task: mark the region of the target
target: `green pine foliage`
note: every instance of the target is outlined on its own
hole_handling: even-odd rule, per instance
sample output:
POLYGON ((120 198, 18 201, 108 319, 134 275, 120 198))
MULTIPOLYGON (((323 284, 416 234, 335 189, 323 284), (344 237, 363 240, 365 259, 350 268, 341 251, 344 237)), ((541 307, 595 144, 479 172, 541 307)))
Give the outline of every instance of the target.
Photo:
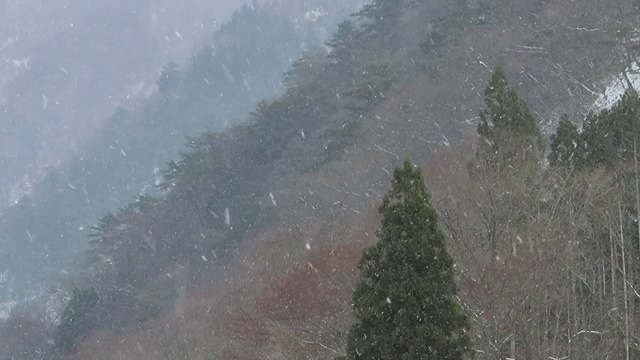
POLYGON ((354 48, 362 51, 359 37, 360 35, 360 30, 352 20, 345 20, 338 25, 338 29, 330 40, 325 44, 332 49, 328 57, 333 60, 335 64, 347 68, 354 64, 357 60, 357 53, 354 48))
POLYGON ((502 66, 498 64, 485 90, 485 102, 486 108, 480 114, 480 120, 477 131, 481 138, 477 156, 479 163, 486 162, 492 168, 499 171, 506 166, 512 168, 524 160, 538 161, 544 151, 544 143, 537 120, 526 103, 509 84, 502 66))
POLYGON ((585 155, 584 142, 577 126, 572 123, 568 115, 564 114, 560 120, 556 133, 551 136, 550 151, 548 159, 551 166, 583 166, 585 155))
POLYGON ((369 4, 364 6, 355 16, 365 21, 365 29, 373 36, 382 40, 383 44, 388 43, 391 37, 393 31, 401 19, 406 5, 404 0, 374 0, 369 4))
POLYGON ((420 170, 410 161, 406 160, 403 165, 395 170, 391 191, 386 194, 379 212, 382 216, 382 224, 377 233, 378 243, 366 250, 359 264, 361 275, 353 296, 356 320, 349 333, 346 359, 463 359, 472 353, 472 345, 468 333, 469 323, 456 297, 457 289, 454 279, 453 260, 447 252, 445 235, 439 227, 436 211, 430 203, 430 197, 420 170))
POLYGON ((613 164, 612 160, 615 156, 615 150, 612 143, 608 139, 613 127, 609 120, 610 118, 610 109, 605 109, 598 113, 590 112, 584 122, 584 129, 581 136, 585 144, 585 164, 592 167, 593 166, 607 164, 613 164))
POLYGON ((622 98, 610 109, 604 109, 598 112, 590 112, 585 119, 582 132, 578 131, 577 127, 572 124, 567 117, 563 117, 559 123, 556 133, 551 138, 549 161, 552 166, 567 166, 575 168, 604 166, 609 168, 617 166, 621 162, 633 160, 634 156, 634 149, 638 144, 638 136, 640 132, 640 123, 637 119, 640 114, 640 98, 635 90, 631 89, 626 91, 622 98))
POLYGON ((640 124, 637 117, 640 116, 640 98, 635 90, 631 89, 626 91, 620 101, 610 109, 606 109, 602 111, 597 115, 592 115, 587 118, 583 135, 587 150, 587 163, 592 166, 596 165, 613 166, 621 161, 633 159, 634 144, 640 132, 640 124))
POLYGON ((332 50, 328 57, 332 62, 333 70, 343 78, 349 80, 339 88, 341 99, 346 103, 346 107, 358 114, 364 114, 383 98, 382 94, 397 80, 397 73, 387 61, 371 50, 375 48, 374 41, 367 33, 367 26, 348 20, 340 24, 335 35, 327 44, 332 50))

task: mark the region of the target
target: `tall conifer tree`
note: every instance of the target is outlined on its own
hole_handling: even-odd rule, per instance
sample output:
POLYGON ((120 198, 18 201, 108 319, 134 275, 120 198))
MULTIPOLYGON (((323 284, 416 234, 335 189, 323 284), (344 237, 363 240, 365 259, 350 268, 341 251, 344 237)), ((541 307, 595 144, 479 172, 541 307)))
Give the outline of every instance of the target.
POLYGON ((539 161, 544 151, 544 144, 537 120, 526 103, 509 84, 502 66, 498 65, 495 70, 485 90, 485 102, 486 108, 480 114, 480 122, 477 130, 481 138, 480 145, 478 150, 479 162, 487 162, 493 167, 497 169, 501 168, 505 165, 511 167, 516 167, 516 163, 528 160, 539 161))
POLYGON ((458 360, 472 354, 471 340, 468 333, 469 323, 456 297, 457 289, 454 279, 453 260, 447 252, 445 235, 439 227, 436 212, 430 203, 430 197, 420 170, 407 159, 403 165, 395 170, 391 190, 385 196, 379 212, 382 216, 382 224, 377 232, 378 242, 366 250, 359 265, 360 279, 353 296, 356 320, 349 333, 346 359, 405 359, 458 360))
POLYGON ((372 0, 370 4, 364 6, 359 12, 353 15, 359 18, 365 20, 364 29, 372 36, 382 41, 382 45, 388 45, 392 38, 393 33, 397 30, 397 26, 402 20, 406 6, 412 4, 412 0, 408 1, 404 0, 372 0))

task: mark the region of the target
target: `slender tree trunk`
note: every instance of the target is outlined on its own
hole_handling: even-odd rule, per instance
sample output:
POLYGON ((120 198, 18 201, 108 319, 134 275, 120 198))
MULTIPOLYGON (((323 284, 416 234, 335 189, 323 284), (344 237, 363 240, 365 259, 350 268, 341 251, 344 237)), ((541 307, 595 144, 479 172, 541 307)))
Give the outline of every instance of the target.
MULTIPOLYGON (((571 326, 572 322, 571 315, 571 307, 568 301, 567 303, 567 325, 566 329, 567 335, 567 342, 568 342, 567 346, 568 350, 567 351, 568 359, 572 359, 572 340, 571 335, 572 337, 571 326)), ((572 276, 572 282, 576 283, 573 279, 576 277, 572 276)), ((572 297, 575 297, 575 285, 573 295, 572 297)))
POLYGON ((559 337, 560 331, 560 321, 562 309, 562 306, 558 306, 557 311, 559 312, 556 314, 554 334, 552 342, 552 353, 554 354, 558 354, 560 353, 557 347, 558 335, 559 337))
POLYGON ((629 315, 627 283, 626 261, 625 257, 626 255, 625 251, 623 222, 622 209, 620 202, 618 205, 620 226, 620 236, 622 256, 622 264, 623 286, 623 293, 625 316, 625 339, 624 343, 625 347, 626 360, 630 360, 629 340, 630 336, 629 325, 629 315))
POLYGON ((609 225, 610 254, 611 279, 611 293, 614 309, 618 306, 617 302, 616 279, 616 266, 617 262, 616 255, 617 251, 616 250, 616 246, 611 226, 611 220, 610 216, 607 216, 609 225))
POLYGON ((516 359, 516 342, 515 335, 516 337, 515 331, 512 331, 512 335, 510 341, 510 358, 514 360, 516 359))
POLYGON ((599 292, 600 296, 600 310, 604 309, 605 305, 604 304, 604 300, 606 296, 606 290, 607 286, 606 273, 607 273, 606 266, 606 260, 602 258, 601 263, 601 272, 602 286, 599 292))
MULTIPOLYGON (((631 261, 635 264, 639 261, 638 256, 640 252, 640 183, 638 173, 637 145, 637 141, 634 135, 634 173, 635 179, 636 201, 636 222, 638 241, 638 248, 635 254, 635 260, 633 256, 631 261)), ((634 321, 631 328, 635 330, 635 313, 636 315, 635 306, 636 302, 635 300, 631 302, 632 307, 631 312, 634 315, 632 319, 634 321)), ((639 274, 632 272, 633 279, 630 286, 636 287, 635 277, 639 274)))
POLYGON ((638 249, 640 252, 640 183, 638 173, 637 148, 636 139, 634 136, 634 169, 635 179, 636 201, 636 222, 638 233, 638 249))

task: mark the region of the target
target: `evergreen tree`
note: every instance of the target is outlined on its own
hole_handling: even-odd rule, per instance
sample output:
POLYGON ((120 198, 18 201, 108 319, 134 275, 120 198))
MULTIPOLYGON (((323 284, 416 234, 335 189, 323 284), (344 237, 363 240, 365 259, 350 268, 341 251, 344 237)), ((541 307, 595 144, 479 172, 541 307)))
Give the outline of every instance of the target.
POLYGON ((171 92, 175 90, 178 86, 181 80, 182 74, 180 68, 178 64, 174 62, 169 62, 164 67, 158 80, 157 81, 158 89, 161 94, 167 95, 171 92))
POLYGON ((618 103, 610 109, 605 109, 597 113, 590 113, 585 121, 583 136, 586 150, 586 163, 591 166, 599 165, 616 166, 620 161, 633 159, 634 143, 638 144, 638 135, 640 131, 640 123, 637 119, 640 115, 640 98, 635 90, 628 89, 618 103))
POLYGON ((342 22, 333 38, 325 44, 333 49, 328 57, 333 61, 333 70, 344 80, 339 90, 341 98, 350 102, 345 107, 355 112, 359 115, 367 111, 379 100, 384 98, 379 94, 383 94, 396 79, 395 73, 390 65, 376 56, 367 49, 371 49, 366 39, 366 29, 364 30, 353 21, 348 20, 342 22))
POLYGON ((88 317, 90 311, 97 305, 99 300, 98 295, 94 289, 82 290, 76 288, 73 292, 72 296, 64 311, 61 315, 57 331, 56 346, 63 351, 73 351, 89 332, 94 324, 90 323, 88 317))
POLYGON ((389 45, 395 30, 402 19, 407 4, 405 0, 374 0, 369 4, 364 6, 358 13, 353 14, 364 21, 364 30, 375 39, 381 40, 383 45, 389 45))
POLYGON ((497 258, 498 254, 509 246, 513 255, 517 253, 518 244, 511 239, 518 239, 520 231, 528 231, 532 226, 530 219, 531 209, 537 206, 540 199, 543 180, 541 164, 545 148, 537 120, 526 103, 509 84, 502 66, 498 64, 485 90, 485 108, 480 114, 480 120, 477 130, 480 137, 475 158, 471 165, 470 173, 474 182, 491 205, 483 209, 483 217, 488 225, 481 233, 479 237, 490 252, 492 263, 497 258))
POLYGON ((331 52, 328 57, 334 60, 335 64, 347 67, 352 65, 356 60, 354 48, 356 47, 359 41, 359 31, 353 21, 349 20, 346 20, 338 24, 338 29, 330 40, 325 44, 331 48, 331 52))
POLYGON ((387 23, 398 18, 404 5, 405 1, 403 0, 372 0, 370 4, 365 5, 356 15, 358 17, 370 20, 373 24, 387 23))
POLYGON ((585 156, 584 149, 583 139, 576 126, 571 121, 568 115, 564 114, 561 119, 555 134, 551 136, 550 152, 548 159, 551 166, 571 166, 578 167, 583 165, 585 156))
POLYGON ((379 212, 382 216, 382 224, 377 233, 378 243, 366 249, 359 265, 360 279, 353 296, 356 320, 349 333, 346 359, 463 359, 467 355, 472 355, 472 344, 468 333, 469 325, 468 320, 457 300, 453 269, 454 261, 447 252, 445 235, 439 227, 435 209, 431 206, 427 189, 419 169, 407 159, 402 167, 395 168, 391 191, 385 195, 379 212))
POLYGON ((481 138, 480 145, 478 151, 479 162, 488 162, 488 165, 496 170, 500 170, 503 166, 516 167, 516 163, 526 160, 538 161, 542 155, 544 148, 543 139, 536 119, 525 102, 509 84, 502 66, 498 65, 495 70, 485 90, 485 99, 486 109, 480 113, 480 121, 477 131, 481 138))
POLYGON ((607 120, 609 117, 609 109, 604 109, 599 113, 593 112, 589 112, 584 122, 584 129, 582 134, 582 138, 585 145, 585 165, 592 166, 599 164, 611 163, 612 159, 612 155, 615 151, 611 143, 607 140, 610 129, 610 125, 607 120))

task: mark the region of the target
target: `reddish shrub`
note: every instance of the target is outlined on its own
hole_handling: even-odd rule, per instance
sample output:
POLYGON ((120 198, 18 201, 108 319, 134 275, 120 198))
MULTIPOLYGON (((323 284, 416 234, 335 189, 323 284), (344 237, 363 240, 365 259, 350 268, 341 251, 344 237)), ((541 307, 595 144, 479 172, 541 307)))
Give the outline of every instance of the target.
POLYGON ((359 260, 363 249, 359 244, 348 244, 330 248, 323 248, 312 252, 286 275, 282 280, 269 284, 264 294, 257 300, 256 307, 258 311, 274 319, 292 321, 301 321, 318 316, 322 316, 340 306, 340 301, 349 299, 357 275, 355 266, 359 260))

